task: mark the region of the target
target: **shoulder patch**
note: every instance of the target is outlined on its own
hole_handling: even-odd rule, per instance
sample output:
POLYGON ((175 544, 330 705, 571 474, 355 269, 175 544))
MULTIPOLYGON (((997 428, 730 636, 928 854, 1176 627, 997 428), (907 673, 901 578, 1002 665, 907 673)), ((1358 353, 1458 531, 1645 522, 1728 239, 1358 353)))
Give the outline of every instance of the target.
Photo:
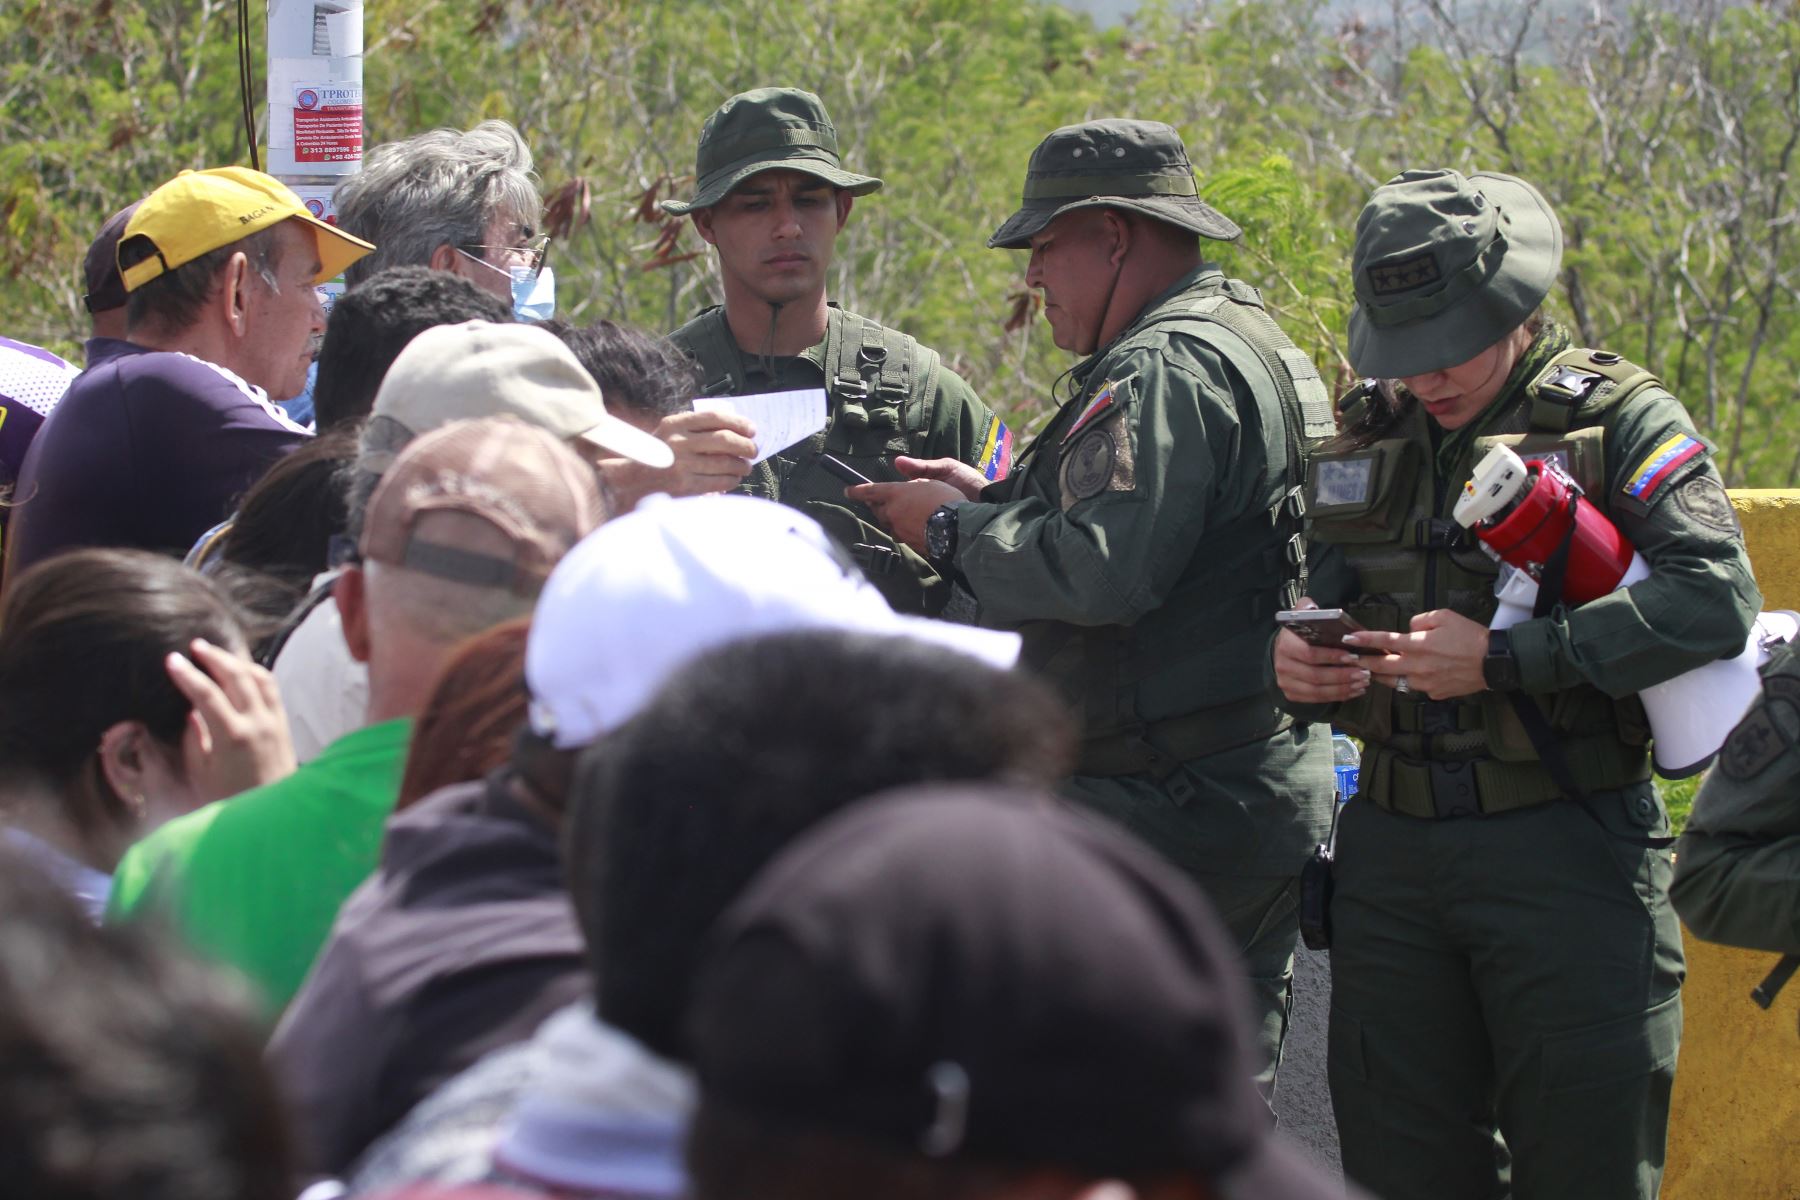
POLYGON ((1079 501, 1090 499, 1106 491, 1132 491, 1135 487, 1135 465, 1130 446, 1130 430, 1122 418, 1116 416, 1092 427, 1062 454, 1060 465, 1061 504, 1064 512, 1079 501))
POLYGON ((1661 488, 1672 479, 1683 465, 1706 453, 1706 444, 1684 433, 1675 433, 1657 446, 1628 476, 1622 488, 1625 495, 1646 506, 1651 504, 1661 488))
POLYGON ((1722 484, 1710 475, 1694 476, 1678 486, 1673 494, 1681 510, 1708 529, 1730 536, 1741 536, 1741 527, 1734 508, 1722 484))
POLYGON ((1099 389, 1061 439, 1061 444, 1066 445, 1083 429, 1100 416, 1113 408, 1115 404, 1115 384, 1108 382, 1099 389))
POLYGON ((1013 437, 1010 430, 997 414, 991 420, 975 465, 989 482, 1002 480, 1009 474, 1012 462, 1013 437))
POLYGON ((1763 695, 1728 737, 1720 753, 1719 768, 1728 778, 1741 782, 1756 778, 1800 740, 1800 679, 1786 673, 1765 676, 1763 695))

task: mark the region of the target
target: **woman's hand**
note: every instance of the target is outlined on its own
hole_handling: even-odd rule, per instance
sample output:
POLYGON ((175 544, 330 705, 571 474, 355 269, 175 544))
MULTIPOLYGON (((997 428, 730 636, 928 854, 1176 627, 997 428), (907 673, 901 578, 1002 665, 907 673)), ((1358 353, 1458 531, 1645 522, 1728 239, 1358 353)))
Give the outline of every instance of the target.
POLYGON ((1421 692, 1433 700, 1453 699, 1487 690, 1483 669, 1488 643, 1488 628, 1447 608, 1417 614, 1410 621, 1411 632, 1406 634, 1365 630, 1346 635, 1345 643, 1383 652, 1362 660, 1375 678, 1399 691, 1421 692))
POLYGON ((165 665, 172 682, 194 706, 183 739, 183 762, 194 790, 202 803, 231 796, 291 774, 297 766, 285 712, 273 674, 249 660, 199 638, 191 642, 189 656, 171 652, 165 665))
MULTIPOLYGON (((1275 638, 1272 659, 1277 683, 1286 698, 1295 703, 1334 703, 1353 699, 1366 693, 1371 675, 1358 655, 1338 648, 1311 645, 1290 630, 1282 629, 1275 638)), ((1309 598, 1302 598, 1296 607, 1307 609, 1316 608, 1316 603, 1309 598)))

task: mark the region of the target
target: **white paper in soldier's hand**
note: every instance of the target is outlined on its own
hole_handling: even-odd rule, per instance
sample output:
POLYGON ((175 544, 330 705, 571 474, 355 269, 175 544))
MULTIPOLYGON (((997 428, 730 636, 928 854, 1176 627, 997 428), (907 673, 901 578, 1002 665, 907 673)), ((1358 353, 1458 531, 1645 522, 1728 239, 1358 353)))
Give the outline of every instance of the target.
POLYGON ((710 397, 693 400, 692 407, 695 412, 735 413, 748 417, 755 429, 756 456, 752 461, 758 463, 823 429, 826 424, 826 393, 821 389, 802 390, 728 397, 710 397))

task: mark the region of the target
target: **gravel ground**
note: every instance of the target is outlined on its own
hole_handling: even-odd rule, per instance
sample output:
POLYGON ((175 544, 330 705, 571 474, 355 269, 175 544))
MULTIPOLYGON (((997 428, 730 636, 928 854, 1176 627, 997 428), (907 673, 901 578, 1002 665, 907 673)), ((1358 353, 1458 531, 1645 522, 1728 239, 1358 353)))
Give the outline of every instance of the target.
POLYGON ((1275 1107, 1283 1134, 1319 1164, 1341 1174, 1338 1144, 1326 1077, 1326 1036, 1329 1006, 1329 955, 1301 948, 1297 949, 1292 1016, 1278 1078, 1275 1107))

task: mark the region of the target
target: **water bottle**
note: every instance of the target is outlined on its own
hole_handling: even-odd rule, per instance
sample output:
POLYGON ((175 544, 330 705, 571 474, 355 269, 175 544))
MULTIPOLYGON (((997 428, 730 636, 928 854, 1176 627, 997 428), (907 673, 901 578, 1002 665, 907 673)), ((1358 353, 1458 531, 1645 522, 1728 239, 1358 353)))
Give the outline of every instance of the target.
POLYGON ((1354 740, 1346 734, 1335 729, 1332 732, 1336 801, 1341 804, 1351 798, 1357 791, 1360 768, 1360 752, 1354 740))

